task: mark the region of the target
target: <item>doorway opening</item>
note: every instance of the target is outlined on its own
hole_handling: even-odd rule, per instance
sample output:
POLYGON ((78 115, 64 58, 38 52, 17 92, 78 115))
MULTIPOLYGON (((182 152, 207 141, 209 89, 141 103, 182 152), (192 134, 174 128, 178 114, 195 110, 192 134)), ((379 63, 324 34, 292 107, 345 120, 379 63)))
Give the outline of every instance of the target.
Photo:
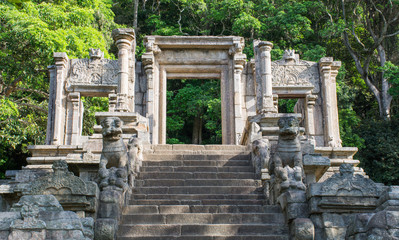
POLYGON ((220 79, 167 79, 167 97, 166 142, 168 144, 222 144, 221 103, 220 79))
POLYGON ((281 113, 300 113, 302 116, 302 118, 299 124, 302 127, 304 127, 305 109, 305 98, 283 98, 278 100, 278 112, 281 113))
POLYGON ((83 104, 84 110, 83 117, 82 132, 82 136, 89 136, 93 135, 94 131, 94 128, 93 128, 96 123, 95 113, 98 112, 108 112, 109 103, 108 98, 109 97, 82 97, 81 100, 83 104))

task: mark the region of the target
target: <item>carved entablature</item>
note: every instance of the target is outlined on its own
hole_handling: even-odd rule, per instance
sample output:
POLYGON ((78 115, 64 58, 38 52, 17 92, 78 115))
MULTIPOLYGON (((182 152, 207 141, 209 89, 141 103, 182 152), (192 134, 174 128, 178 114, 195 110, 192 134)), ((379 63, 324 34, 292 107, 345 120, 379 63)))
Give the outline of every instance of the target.
POLYGON ((286 50, 282 59, 277 61, 273 61, 272 64, 273 88, 279 89, 280 88, 289 88, 294 90, 297 88, 304 88, 311 89, 311 92, 317 94, 320 90, 318 65, 315 62, 300 60, 298 54, 295 54, 295 50, 286 50))
POLYGON ((70 69, 69 69, 67 77, 67 86, 80 85, 118 85, 118 73, 119 69, 117 60, 103 59, 103 53, 98 49, 90 49, 90 59, 71 59, 70 69))

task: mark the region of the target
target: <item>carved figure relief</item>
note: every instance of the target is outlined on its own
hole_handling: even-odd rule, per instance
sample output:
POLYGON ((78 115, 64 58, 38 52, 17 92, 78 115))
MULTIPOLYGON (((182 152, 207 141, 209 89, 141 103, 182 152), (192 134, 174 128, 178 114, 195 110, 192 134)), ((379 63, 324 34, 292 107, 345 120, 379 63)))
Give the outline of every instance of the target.
POLYGON ((90 49, 90 59, 71 59, 71 66, 67 77, 67 81, 68 85, 117 85, 118 81, 118 61, 116 60, 103 59, 103 53, 98 49, 90 49))

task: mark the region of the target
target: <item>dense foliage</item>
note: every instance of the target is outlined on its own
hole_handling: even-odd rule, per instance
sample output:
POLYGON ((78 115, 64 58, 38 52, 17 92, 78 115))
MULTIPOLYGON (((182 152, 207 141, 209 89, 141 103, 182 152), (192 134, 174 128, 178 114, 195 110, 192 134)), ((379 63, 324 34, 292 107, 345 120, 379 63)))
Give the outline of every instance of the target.
POLYGON ((47 66, 53 64, 53 52, 66 52, 70 58, 78 58, 88 57, 88 48, 99 48, 104 51, 106 57, 113 57, 108 52, 111 44, 110 31, 117 26, 113 20, 114 13, 110 10, 112 2, 99 0, 75 1, 37 1, 0 1, 0 135, 0 178, 6 169, 14 169, 22 166, 27 156, 27 144, 43 144, 45 139, 47 115, 47 107, 49 80, 47 73, 47 66))
MULTIPOLYGON (((398 41, 399 21, 399 0, 363 0, 345 1, 323 0, 128 0, 33 1, 16 0, 0 2, 0 170, 20 166, 28 144, 43 143, 46 121, 48 90, 48 78, 46 74, 46 66, 51 64, 53 51, 66 51, 70 57, 86 57, 88 47, 102 48, 107 57, 113 57, 110 33, 116 23, 136 28, 138 60, 145 50, 142 43, 143 35, 239 35, 245 37, 246 45, 244 51, 249 59, 253 56, 252 39, 262 39, 274 42, 272 53, 273 60, 280 59, 285 48, 295 49, 302 59, 316 61, 325 56, 332 56, 343 63, 337 79, 341 138, 344 146, 356 146, 360 148, 359 159, 372 178, 387 183, 398 183, 399 175, 396 171, 398 149, 393 144, 397 139, 397 120, 399 116, 399 45, 398 41), (380 176, 389 171, 389 176, 380 176)), ((188 80, 168 82, 168 132, 169 142, 193 142, 194 119, 201 119, 203 129, 202 143, 220 142, 220 123, 216 116, 220 116, 216 84, 212 81, 205 82, 188 80)), ((88 116, 97 109, 106 107, 103 100, 85 101, 88 116)), ((280 108, 292 112, 293 100, 287 101, 280 108)), ((90 129, 85 129, 86 133, 90 135, 90 129)))
POLYGON ((190 143, 203 144, 221 144, 221 109, 220 86, 220 80, 168 80, 167 105, 167 143, 174 144, 181 143, 192 144, 190 143))

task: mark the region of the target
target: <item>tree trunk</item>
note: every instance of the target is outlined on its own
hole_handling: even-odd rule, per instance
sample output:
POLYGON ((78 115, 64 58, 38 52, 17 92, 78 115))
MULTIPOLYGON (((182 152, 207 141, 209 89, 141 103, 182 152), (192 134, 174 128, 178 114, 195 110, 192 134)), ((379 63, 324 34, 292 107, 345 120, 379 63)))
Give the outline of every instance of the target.
POLYGON ((194 118, 193 130, 192 135, 192 144, 201 144, 202 142, 202 120, 200 116, 198 116, 194 118))
MULTIPOLYGON (((355 52, 352 48, 348 37, 348 33, 344 31, 344 36, 343 41, 354 61, 357 69, 361 76, 364 80, 370 91, 372 92, 376 99, 379 107, 379 114, 382 119, 386 120, 390 120, 390 112, 392 97, 389 93, 390 84, 384 76, 384 72, 378 74, 374 74, 370 73, 369 69, 372 55, 367 56, 366 60, 362 63, 359 56, 355 52), (382 85, 380 89, 375 85, 379 83, 382 85)), ((381 67, 384 67, 386 61, 386 57, 385 50, 380 43, 377 48, 377 50, 379 57, 379 63, 381 67)))
POLYGON ((138 18, 138 8, 139 0, 134 0, 134 10, 133 8, 134 12, 133 25, 133 27, 135 31, 136 36, 137 36, 137 32, 138 18))

